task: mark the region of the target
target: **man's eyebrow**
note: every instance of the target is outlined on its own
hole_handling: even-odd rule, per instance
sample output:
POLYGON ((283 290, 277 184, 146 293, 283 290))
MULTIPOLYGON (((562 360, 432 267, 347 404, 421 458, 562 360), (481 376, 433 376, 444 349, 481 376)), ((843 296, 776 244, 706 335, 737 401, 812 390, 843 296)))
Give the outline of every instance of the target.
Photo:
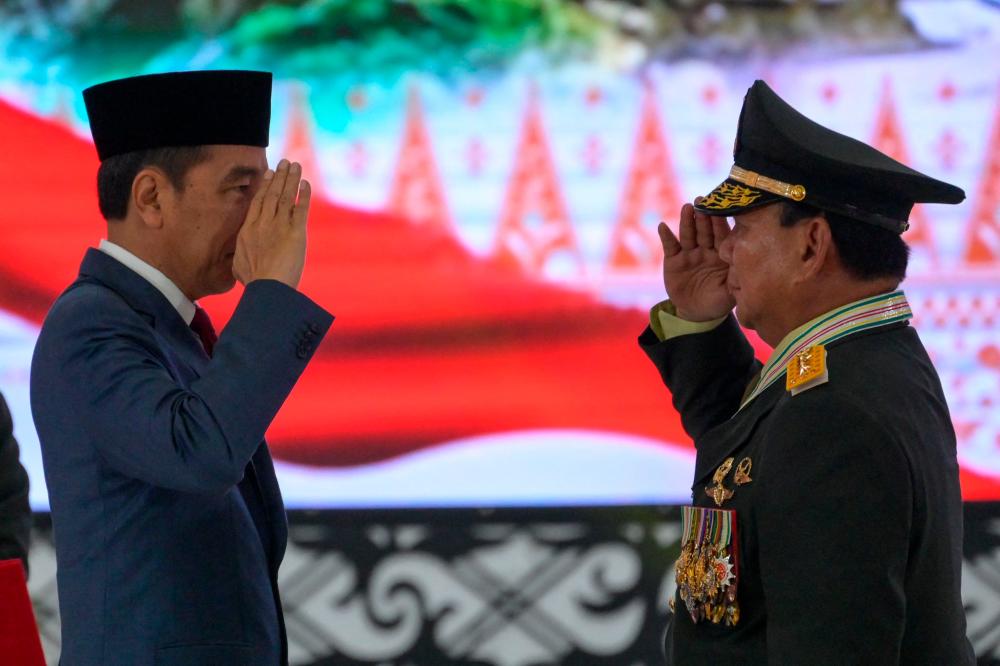
POLYGON ((235 182, 247 178, 253 178, 261 173, 261 168, 239 165, 230 169, 226 174, 222 180, 223 185, 224 184, 235 182))

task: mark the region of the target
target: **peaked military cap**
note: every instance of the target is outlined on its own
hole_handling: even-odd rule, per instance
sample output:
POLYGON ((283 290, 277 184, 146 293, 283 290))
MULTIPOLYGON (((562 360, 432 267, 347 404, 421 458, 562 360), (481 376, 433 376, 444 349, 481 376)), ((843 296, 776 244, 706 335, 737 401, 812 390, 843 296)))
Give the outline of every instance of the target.
POLYGON ((101 161, 122 153, 165 147, 222 144, 267 147, 269 140, 270 106, 272 75, 266 72, 231 70, 212 70, 144 75, 105 82, 86 89, 83 94, 93 137, 101 161))
POLYGON ((919 202, 960 203, 966 196, 960 188, 935 179, 912 169, 866 144, 821 126, 800 113, 782 99, 763 81, 757 80, 747 92, 740 116, 734 151, 734 164, 727 179, 694 206, 699 212, 719 216, 732 216, 778 201, 798 201, 863 222, 901 233, 908 228, 908 218, 914 204, 919 202))

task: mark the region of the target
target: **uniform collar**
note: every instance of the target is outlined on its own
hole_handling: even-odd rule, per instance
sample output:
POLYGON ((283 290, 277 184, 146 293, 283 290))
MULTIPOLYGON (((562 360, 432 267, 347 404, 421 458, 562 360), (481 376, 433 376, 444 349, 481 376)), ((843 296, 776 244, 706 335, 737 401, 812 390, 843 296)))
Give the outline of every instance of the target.
POLYGON ((184 295, 180 288, 163 273, 148 263, 124 248, 103 238, 99 245, 99 250, 122 264, 137 274, 148 282, 162 294, 178 313, 189 327, 196 311, 196 305, 184 295))
POLYGON ((825 345, 857 332, 906 320, 912 317, 912 312, 904 293, 900 289, 876 296, 858 300, 831 310, 801 325, 785 336, 775 348, 762 370, 757 385, 742 402, 740 410, 776 381, 784 378, 789 361, 797 354, 814 345, 825 345))

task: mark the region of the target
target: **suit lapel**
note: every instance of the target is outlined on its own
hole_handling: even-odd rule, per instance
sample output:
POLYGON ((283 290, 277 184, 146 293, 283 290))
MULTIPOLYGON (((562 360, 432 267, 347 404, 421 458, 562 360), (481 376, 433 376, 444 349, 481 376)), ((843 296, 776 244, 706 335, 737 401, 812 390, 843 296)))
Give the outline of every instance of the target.
POLYGON ((161 292, 145 279, 115 259, 97 249, 92 248, 87 250, 80 269, 80 280, 98 282, 115 292, 133 309, 149 321, 158 335, 167 341, 172 351, 182 354, 188 363, 196 362, 199 358, 207 363, 207 357, 197 337, 174 307, 161 292))
MULTIPOLYGON (((185 384, 201 376, 209 364, 210 360, 197 336, 163 294, 145 279, 115 259, 97 249, 90 248, 86 253, 80 269, 80 280, 98 282, 120 295, 130 307, 146 319, 164 344, 164 351, 185 384)), ((238 488, 246 503, 265 547, 270 540, 273 547, 271 567, 276 569, 284 550, 287 533, 284 510, 272 462, 266 446, 262 443, 249 462, 238 488), (255 496, 263 509, 258 519, 250 505, 255 496)))

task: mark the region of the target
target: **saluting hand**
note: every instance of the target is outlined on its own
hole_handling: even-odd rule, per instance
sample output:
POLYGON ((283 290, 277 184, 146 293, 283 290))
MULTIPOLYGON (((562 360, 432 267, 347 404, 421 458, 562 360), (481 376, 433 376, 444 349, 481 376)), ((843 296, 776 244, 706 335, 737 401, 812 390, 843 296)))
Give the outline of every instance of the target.
POLYGON ((251 201, 244 224, 239 233, 233 264, 233 273, 236 279, 245 285, 256 279, 275 279, 296 289, 301 278, 305 262, 307 220, 311 194, 309 182, 301 178, 301 165, 281 159, 275 171, 268 170, 264 175, 264 181, 251 201))
POLYGON ((665 288, 680 318, 690 321, 707 321, 724 316, 732 310, 735 303, 727 287, 728 265, 721 259, 718 249, 730 231, 726 219, 722 217, 709 216, 696 212, 691 204, 685 204, 680 212, 679 239, 665 223, 661 222, 657 228, 664 251, 663 270, 665 288))

